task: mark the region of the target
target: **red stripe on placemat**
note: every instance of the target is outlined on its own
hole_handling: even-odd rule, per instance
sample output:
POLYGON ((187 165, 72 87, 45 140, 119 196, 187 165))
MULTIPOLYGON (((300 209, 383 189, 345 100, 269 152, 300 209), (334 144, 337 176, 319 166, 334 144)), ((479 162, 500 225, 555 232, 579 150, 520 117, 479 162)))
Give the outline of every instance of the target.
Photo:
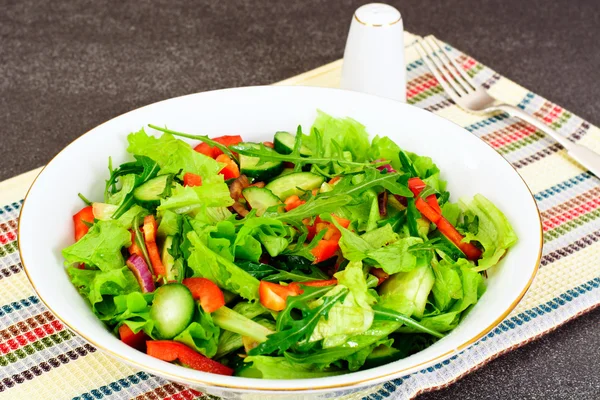
POLYGON ((156 400, 160 399, 167 400, 192 400, 202 395, 202 393, 177 383, 171 382, 139 395, 134 398, 134 400, 145 400, 149 399, 156 400))
POLYGON ((493 133, 481 136, 481 139, 488 143, 491 146, 496 149, 501 148, 517 141, 533 135, 536 131, 535 127, 521 122, 517 122, 499 130, 493 132, 493 133))
POLYGON ((21 347, 39 340, 49 335, 60 332, 64 329, 64 325, 59 320, 55 320, 50 323, 48 323, 40 327, 35 328, 31 331, 22 334, 10 339, 3 343, 0 343, 0 354, 4 355, 16 350, 21 347))
POLYGON ((422 93, 426 90, 439 86, 438 82, 434 76, 430 74, 426 74, 422 76, 412 80, 407 83, 407 98, 412 98, 422 93))
POLYGON ((549 209, 541 213, 544 231, 547 231, 588 213, 600 208, 600 187, 596 187, 582 194, 549 209))

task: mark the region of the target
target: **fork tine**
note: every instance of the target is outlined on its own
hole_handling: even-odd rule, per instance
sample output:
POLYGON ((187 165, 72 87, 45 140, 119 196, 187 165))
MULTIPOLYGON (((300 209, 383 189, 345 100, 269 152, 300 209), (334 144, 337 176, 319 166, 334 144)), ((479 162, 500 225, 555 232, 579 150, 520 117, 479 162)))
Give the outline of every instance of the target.
POLYGON ((421 57, 436 79, 442 87, 447 94, 452 98, 456 96, 461 97, 463 94, 456 88, 452 82, 452 79, 445 79, 445 75, 442 77, 443 70, 439 69, 433 59, 423 45, 421 38, 416 41, 417 46, 416 47, 417 51, 421 57))
POLYGON ((430 36, 430 40, 435 43, 452 65, 454 68, 464 80, 465 83, 470 86, 473 90, 477 90, 477 86, 473 80, 465 71, 455 60, 449 53, 445 48, 435 36, 430 36))
POLYGON ((434 61, 443 74, 450 83, 454 87, 457 92, 461 93, 461 95, 468 94, 471 90, 467 85, 467 88, 463 87, 463 85, 457 77, 457 73, 453 71, 449 64, 439 55, 440 51, 438 46, 429 42, 425 37, 424 42, 430 50, 429 52, 430 56, 434 61))

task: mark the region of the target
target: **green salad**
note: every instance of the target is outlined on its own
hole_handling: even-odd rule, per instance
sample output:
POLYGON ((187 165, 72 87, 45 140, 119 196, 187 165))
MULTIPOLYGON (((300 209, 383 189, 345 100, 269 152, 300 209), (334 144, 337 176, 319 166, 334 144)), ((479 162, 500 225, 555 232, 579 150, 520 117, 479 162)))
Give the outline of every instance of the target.
POLYGON ((371 141, 364 126, 351 118, 337 119, 320 111, 309 132, 278 132, 267 142, 246 142, 237 134, 213 138, 177 132, 149 124, 160 136, 150 135, 143 129, 127 137, 131 160, 117 167, 109 159, 103 198, 89 200, 80 194, 86 206, 73 216, 75 243, 62 250, 71 281, 90 304, 92 311, 125 343, 160 359, 205 372, 268 379, 317 378, 370 368, 404 358, 427 347, 456 327, 485 291, 486 269, 496 265, 518 238, 503 213, 481 194, 456 202, 447 190, 445 178, 459 181, 465 177, 445 177, 431 159, 401 148, 388 137, 375 136, 371 141), (195 148, 177 136, 197 140, 195 148))

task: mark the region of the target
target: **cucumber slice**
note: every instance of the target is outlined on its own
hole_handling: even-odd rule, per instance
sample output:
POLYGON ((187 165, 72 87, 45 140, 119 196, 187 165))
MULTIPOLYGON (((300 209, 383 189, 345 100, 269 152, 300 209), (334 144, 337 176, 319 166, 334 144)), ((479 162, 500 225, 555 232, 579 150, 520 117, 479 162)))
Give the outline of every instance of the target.
POLYGON ((262 216, 266 210, 270 207, 275 206, 281 203, 280 199, 272 193, 269 189, 256 187, 248 187, 242 191, 243 196, 252 208, 257 210, 257 216, 262 216))
POLYGON ((292 195, 301 195, 306 191, 318 188, 321 186, 325 179, 324 177, 308 172, 300 172, 296 173, 292 173, 278 177, 264 187, 268 189, 276 196, 279 197, 282 201, 292 195))
MULTIPOLYGON (((276 152, 283 154, 291 154, 294 148, 296 137, 288 132, 277 132, 274 136, 274 148, 276 152)), ((309 157, 313 154, 311 150, 307 147, 305 145, 301 145, 300 150, 300 155, 305 157, 309 157)))
MULTIPOLYGON (((255 179, 259 181, 263 181, 271 178, 279 174, 283 168, 283 162, 266 162, 259 165, 259 158, 255 157, 240 155, 239 157, 241 173, 247 176, 255 179)), ((244 145, 259 148, 259 144, 249 143, 241 143, 244 145)))
POLYGON ((155 322, 155 328, 158 334, 161 339, 171 339, 184 330, 189 324, 192 321, 195 309, 195 303, 191 293, 187 287, 179 283, 172 283, 159 287, 155 292, 153 302, 150 312, 150 316, 155 322))
POLYGON ((169 251, 171 249, 173 242, 173 236, 167 236, 164 241, 162 248, 161 257, 162 262, 165 267, 167 274, 167 281, 171 282, 174 281, 181 283, 183 279, 183 263, 181 259, 175 260, 169 251))
POLYGON ((133 195, 137 200, 146 202, 147 201, 156 201, 168 197, 171 192, 171 186, 173 179, 173 174, 168 174, 159 176, 148 181, 138 187, 133 191, 133 195))

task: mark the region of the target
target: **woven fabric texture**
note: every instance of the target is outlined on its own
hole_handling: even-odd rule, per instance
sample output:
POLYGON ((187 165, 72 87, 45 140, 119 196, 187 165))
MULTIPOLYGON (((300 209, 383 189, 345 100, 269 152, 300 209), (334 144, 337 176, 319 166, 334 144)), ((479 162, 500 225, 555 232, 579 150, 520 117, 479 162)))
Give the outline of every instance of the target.
MULTIPOLYGON (((490 117, 475 116, 461 111, 448 97, 419 57, 412 44, 416 37, 406 34, 407 103, 429 110, 462 126, 492 147, 512 164, 522 176, 534 194, 543 220, 544 246, 540 269, 529 291, 510 316, 475 344, 449 359, 420 371, 386 383, 363 393, 354 393, 345 399, 411 398, 422 392, 446 386, 494 358, 534 339, 600 304, 600 180, 569 159, 562 147, 531 126, 505 115, 490 117)), ((15 198, 15 203, 2 206, 0 213, 0 399, 152 399, 181 399, 212 398, 183 386, 132 368, 103 354, 67 328, 46 309, 30 285, 22 269, 18 253, 16 232, 21 201, 15 198)), ((476 82, 485 86, 497 97, 510 103, 543 120, 561 134, 600 152, 600 130, 570 112, 514 83, 456 49, 446 45, 452 55, 476 82)), ((339 81, 339 62, 321 74, 307 76, 292 83, 336 87, 339 81)))

